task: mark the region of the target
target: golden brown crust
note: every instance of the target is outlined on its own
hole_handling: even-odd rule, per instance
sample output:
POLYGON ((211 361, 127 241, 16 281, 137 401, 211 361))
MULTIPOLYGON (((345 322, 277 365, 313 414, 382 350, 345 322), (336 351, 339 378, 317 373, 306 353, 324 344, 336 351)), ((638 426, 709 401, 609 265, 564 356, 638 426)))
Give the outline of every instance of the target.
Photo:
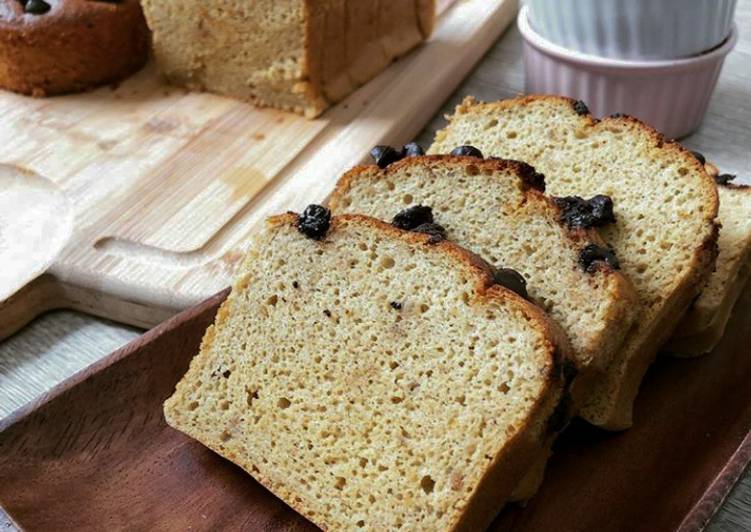
MULTIPOLYGON (((343 175, 337 183, 329 199, 329 203, 333 211, 341 210, 340 200, 349 193, 355 181, 362 179, 384 179, 408 166, 417 164, 421 165, 462 163, 475 165, 479 168, 494 172, 509 171, 519 177, 521 188, 529 201, 538 201, 547 204, 550 209, 561 212, 560 206, 542 191, 535 188, 526 177, 530 170, 534 171, 533 167, 524 162, 509 159, 493 158, 482 159, 474 157, 437 154, 404 158, 382 169, 374 165, 358 165, 343 175), (377 168, 377 172, 372 171, 377 168)), ((584 245, 591 243, 600 246, 608 246, 596 229, 586 228, 572 228, 567 225, 559 218, 557 222, 565 231, 571 239, 584 245)), ((599 270, 609 275, 616 275, 622 277, 614 268, 603 262, 599 270)), ((633 292, 629 282, 623 277, 623 284, 629 289, 625 292, 633 292)), ((632 294, 631 298, 635 300, 636 296, 632 294)))
MULTIPOLYGON (((553 199, 529 184, 538 179, 530 180, 529 174, 535 170, 526 163, 513 160, 494 158, 481 159, 475 157, 444 155, 428 155, 417 157, 409 157, 396 162, 382 169, 374 165, 357 166, 341 177, 328 200, 333 212, 346 211, 341 199, 347 197, 357 181, 386 179, 413 165, 428 167, 432 165, 463 164, 476 166, 480 173, 484 170, 496 173, 509 172, 518 177, 521 192, 526 196, 526 201, 542 203, 548 211, 559 213, 555 221, 560 226, 571 241, 583 249, 588 243, 607 248, 607 244, 596 229, 588 228, 571 228, 560 219, 561 208, 553 199)), ((610 326, 603 331, 600 351, 609 359, 621 343, 625 334, 624 325, 628 326, 633 320, 633 308, 638 304, 638 297, 634 288, 627 278, 604 261, 598 261, 597 268, 593 271, 606 277, 605 281, 620 304, 613 306, 610 326)), ((594 360, 593 371, 600 372, 608 361, 594 360)))
MULTIPOLYGON (((374 218, 358 214, 345 214, 331 217, 329 232, 335 231, 338 226, 352 221, 358 224, 367 226, 413 245, 418 244, 439 250, 451 256, 466 267, 477 280, 475 288, 479 295, 489 297, 490 288, 496 286, 512 299, 521 303, 522 309, 526 313, 526 308, 530 306, 536 309, 537 307, 528 302, 512 291, 495 284, 492 267, 479 256, 447 240, 433 242, 430 235, 411 231, 406 231, 399 229, 388 223, 374 218)), ((296 213, 290 212, 284 214, 273 216, 267 219, 267 223, 272 226, 279 226, 283 225, 296 226, 299 217, 296 213)), ((546 321, 550 320, 542 313, 546 321)), ((325 243, 325 237, 321 242, 325 243)))
POLYGON ((81 91, 100 85, 117 82, 141 68, 148 58, 149 34, 138 0, 125 0, 119 3, 78 0, 49 0, 51 11, 38 15, 24 13, 21 4, 14 0, 0 0, 0 87, 21 93, 41 96, 81 91))
MULTIPOLYGON (((582 414, 589 422, 607 429, 616 430, 629 427, 632 422, 632 404, 643 376, 657 352, 657 347, 652 344, 667 340, 667 336, 675 326, 691 300, 703 287, 713 270, 717 252, 718 228, 715 221, 718 213, 719 201, 716 184, 704 167, 692 153, 674 141, 666 140, 663 135, 637 119, 627 116, 612 116, 598 121, 588 113, 579 112, 576 101, 570 98, 548 95, 529 95, 512 99, 483 104, 472 97, 467 97, 456 109, 456 115, 466 114, 476 109, 507 110, 537 104, 566 105, 579 114, 582 128, 596 128, 619 124, 630 128, 647 138, 655 150, 664 150, 668 156, 676 156, 701 179, 701 187, 705 205, 702 221, 706 229, 702 241, 697 243, 691 261, 683 267, 684 274, 678 276, 669 296, 647 330, 638 340, 632 340, 628 350, 633 356, 624 363, 626 374, 617 382, 608 381, 601 389, 608 395, 608 405, 605 409, 600 405, 583 408, 582 414)), ((436 135, 436 142, 440 143, 448 133, 442 129, 436 135)))
MULTIPOLYGON (((714 179, 709 174, 704 166, 689 150, 673 140, 666 139, 662 134, 647 124, 631 116, 625 115, 614 115, 598 120, 588 112, 584 114, 579 113, 582 118, 585 127, 604 127, 611 124, 622 124, 635 126, 653 141, 654 147, 679 156, 683 159, 685 165, 691 167, 703 177, 705 191, 710 201, 710 206, 705 217, 706 223, 714 223, 719 209, 719 200, 714 179)), ((456 108, 457 114, 462 114, 470 108, 478 106, 489 106, 496 109, 504 109, 539 103, 564 103, 574 108, 578 101, 568 97, 553 95, 527 95, 515 98, 489 103, 478 102, 473 96, 466 97, 456 108)), ((436 135, 436 139, 440 138, 444 131, 439 131, 436 135)))
MULTIPOLYGON (((462 264, 477 280, 475 286, 478 296, 487 300, 510 300, 533 322, 545 331, 545 335, 554 339, 550 344, 551 374, 557 374, 561 356, 567 359, 571 358, 571 348, 567 336, 555 322, 538 306, 528 301, 511 290, 496 283, 493 274, 493 267, 478 255, 448 240, 443 240, 434 244, 429 235, 417 232, 399 229, 388 223, 378 219, 358 214, 344 214, 332 217, 329 232, 335 231, 339 225, 353 222, 400 239, 412 245, 423 245, 447 254, 462 264)), ((295 213, 290 212, 268 218, 266 222, 272 226, 296 226, 299 216, 295 213)), ((325 237, 321 242, 325 245, 325 237)))
MULTIPOLYGON (((564 383, 559 370, 562 357, 570 357, 570 348, 564 333, 547 316, 542 310, 510 291, 494 283, 490 266, 477 256, 448 241, 430 243, 430 236, 401 230, 379 220, 360 215, 342 215, 331 218, 329 233, 336 232, 338 227, 351 223, 367 227, 414 245, 425 246, 437 253, 444 253, 463 265, 476 279, 477 298, 507 302, 517 308, 541 331, 547 356, 545 385, 536 403, 529 408, 530 414, 524 424, 515 428, 517 433, 498 451, 456 522, 450 528, 454 531, 470 531, 483 529, 488 526, 521 477, 545 450, 548 440, 545 432, 546 422, 562 395, 564 383)), ((197 430, 187 427, 179 427, 186 433, 220 454, 224 454, 297 511, 325 530, 334 526, 312 510, 282 483, 263 474, 251 463, 240 457, 221 449, 197 430)), ((215 328, 220 327, 229 317, 232 311, 232 296, 219 309, 215 324, 208 329, 202 343, 199 355, 194 358, 190 365, 199 364, 201 357, 211 349, 215 336, 215 328)), ((299 218, 297 214, 291 212, 269 218, 267 222, 271 227, 288 226, 295 227, 299 218)), ((165 401, 165 417, 171 425, 170 404, 173 399, 165 401)), ((310 241, 325 247, 325 238, 320 241, 310 241)))
MULTIPOLYGON (((357 214, 342 214, 331 218, 329 233, 336 230, 338 226, 352 222, 395 237, 412 245, 423 245, 451 256, 458 262, 463 264, 470 274, 476 277, 475 289, 480 299, 502 301, 510 301, 532 322, 545 332, 545 336, 553 339, 548 345, 550 360, 548 368, 551 378, 558 379, 562 359, 569 359, 573 362, 570 344, 566 334, 540 307, 528 301, 511 290, 496 283, 493 274, 493 268, 478 255, 448 240, 433 242, 430 235, 412 231, 405 231, 379 219, 357 214)), ((270 217, 266 222, 273 226, 296 226, 299 217, 296 213, 290 212, 284 214, 270 217)), ((321 242, 325 245, 325 237, 321 242)))

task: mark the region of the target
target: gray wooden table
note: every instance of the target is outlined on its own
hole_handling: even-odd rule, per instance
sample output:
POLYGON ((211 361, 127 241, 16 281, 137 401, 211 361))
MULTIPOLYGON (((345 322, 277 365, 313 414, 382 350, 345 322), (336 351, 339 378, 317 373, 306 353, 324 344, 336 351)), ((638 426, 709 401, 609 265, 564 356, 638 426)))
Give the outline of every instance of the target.
MULTIPOLYGON (((141 334, 141 330, 69 311, 55 311, 39 318, 13 337, 0 344, 0 418, 37 397, 49 388, 141 334)), ((736 173, 747 183, 751 174, 748 163, 751 150, 751 0, 739 0, 736 19, 740 32, 740 39, 736 49, 728 58, 706 119, 700 131, 684 141, 686 145, 703 153, 725 172, 736 173)), ((523 91, 523 73, 521 61, 521 37, 514 27, 505 33, 416 140, 425 145, 429 144, 436 129, 444 125, 443 115, 451 110, 464 95, 472 94, 481 99, 492 100, 512 96, 523 91)), ((751 530, 751 472, 747 471, 708 527, 712 532, 723 531, 751 530)), ((0 530, 11 529, 11 525, 0 509, 0 530)))

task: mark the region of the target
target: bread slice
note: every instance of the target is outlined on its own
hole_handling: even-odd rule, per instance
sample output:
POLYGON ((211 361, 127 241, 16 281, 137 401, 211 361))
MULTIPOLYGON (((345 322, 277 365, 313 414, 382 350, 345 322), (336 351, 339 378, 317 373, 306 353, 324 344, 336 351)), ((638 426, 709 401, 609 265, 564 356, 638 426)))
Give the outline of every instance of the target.
POLYGON ((382 169, 375 165, 357 167, 341 177, 330 199, 330 207, 335 214, 358 213, 390 221, 399 213, 419 205, 431 207, 434 221, 445 228, 448 239, 476 253, 496 267, 515 269, 525 278, 527 292, 568 334, 581 377, 605 370, 634 320, 637 296, 627 279, 606 262, 600 261, 595 269, 586 270, 579 260, 583 249, 592 244, 606 247, 594 228, 571 228, 564 223, 561 207, 545 195, 543 177, 527 164, 515 161, 436 155, 403 159, 382 169))
MULTIPOLYGON (((677 333, 673 336, 665 347, 666 352, 673 355, 686 357, 702 355, 711 351, 720 341, 725 333, 726 327, 731 316, 733 308, 746 287, 751 276, 751 261, 747 260, 742 266, 735 279, 725 289, 723 298, 718 306, 713 306, 713 316, 708 327, 692 335, 681 336, 677 333)), ((708 286, 712 285, 715 278, 713 275, 708 286)), ((679 328, 676 333, 680 332, 679 328)))
POLYGON ((720 203, 718 219, 721 225, 719 237, 719 252, 715 270, 701 294, 692 304, 666 347, 667 351, 677 355, 688 356, 700 355, 710 351, 722 337, 733 307, 742 292, 748 278, 751 260, 751 188, 747 185, 737 185, 726 183, 718 185, 720 203))
POLYGON ((595 121, 582 102, 556 96, 528 96, 494 103, 480 103, 469 97, 458 106, 447 127, 438 133, 429 153, 445 153, 460 145, 473 145, 487 155, 524 160, 546 175, 547 192, 557 196, 605 194, 614 200, 616 223, 602 228, 601 235, 614 247, 624 273, 633 282, 640 297, 639 320, 626 339, 605 377, 599 381, 580 414, 591 423, 607 429, 623 429, 632 425, 632 406, 641 381, 659 346, 667 340, 691 301, 705 284, 713 268, 717 253, 717 217, 718 202, 716 186, 701 164, 690 152, 633 118, 619 115, 595 121))
POLYGON ((252 244, 230 294, 204 338, 201 349, 164 408, 167 422, 242 467, 283 500, 325 530, 480 530, 486 527, 560 421, 565 395, 566 339, 542 310, 495 283, 488 265, 460 247, 431 235, 403 231, 363 216, 320 217, 321 208, 308 208, 301 218, 292 213, 273 218, 252 244))

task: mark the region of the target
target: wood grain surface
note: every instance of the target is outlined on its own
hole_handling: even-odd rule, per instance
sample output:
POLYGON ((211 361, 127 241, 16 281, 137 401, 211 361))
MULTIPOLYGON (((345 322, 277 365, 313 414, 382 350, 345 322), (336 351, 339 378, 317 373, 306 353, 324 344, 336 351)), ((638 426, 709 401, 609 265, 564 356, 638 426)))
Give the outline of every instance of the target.
MULTIPOLYGON (((55 311, 42 316, 10 339, 0 344, 0 418, 37 398, 59 382, 142 333, 138 329, 69 311, 55 311)), ((738 178, 748 182, 751 139, 751 108, 748 104, 751 99, 751 0, 739 0, 736 19, 740 32, 740 40, 736 49, 728 58, 704 124, 698 132, 683 142, 688 146, 700 150, 719 163, 724 171, 740 174, 738 178)), ((466 94, 475 94, 480 98, 489 100, 512 96, 523 90, 523 74, 521 66, 521 41, 517 30, 511 29, 498 41, 464 83, 444 105, 417 139, 424 144, 429 144, 436 129, 444 124, 443 114, 450 111, 466 94)), ((751 474, 745 473, 708 526, 710 532, 730 532, 751 530, 751 474)), ((9 522, 4 521, 0 510, 0 529, 10 528, 9 522)))
MULTIPOLYGON (((241 470, 165 424, 161 407, 197 352, 203 334, 227 290, 162 325, 58 386, 47 396, 0 422, 0 503, 19 526, 28 530, 188 530, 316 530, 241 470)), ((579 532, 649 530, 691 532, 701 530, 751 458, 751 355, 751 289, 741 298, 728 335, 710 356, 687 360, 663 358, 650 372, 635 407, 637 421, 632 429, 613 435, 580 422, 569 427, 557 443, 540 492, 524 507, 509 507, 503 511, 490 530, 514 532, 549 530, 579 532)))
MULTIPOLYGON (((256 108, 240 101, 204 93, 194 93, 164 85, 152 64, 116 88, 41 100, 0 91, 0 160, 12 166, 0 168, 0 226, 4 235, 15 235, 17 241, 32 241, 28 235, 45 235, 36 247, 49 246, 38 258, 7 247, 9 256, 24 256, 33 262, 0 271, 0 317, 0 338, 8 335, 40 313, 51 308, 73 308, 131 324, 149 327, 226 287, 243 252, 246 238, 267 216, 323 200, 341 173, 365 159, 370 148, 388 139, 410 140, 425 124, 514 17, 518 0, 465 0, 448 7, 440 16, 433 37, 315 121, 294 114, 256 108), (34 178, 16 179, 13 195, 2 183, 9 180, 15 165, 34 178), (36 205, 35 225, 24 222, 31 207, 36 205), (27 286, 30 277, 46 269, 48 274, 27 286), (60 227, 55 234, 38 226, 60 227)), ((4 262, 4 248, 0 244, 0 263, 4 262)))

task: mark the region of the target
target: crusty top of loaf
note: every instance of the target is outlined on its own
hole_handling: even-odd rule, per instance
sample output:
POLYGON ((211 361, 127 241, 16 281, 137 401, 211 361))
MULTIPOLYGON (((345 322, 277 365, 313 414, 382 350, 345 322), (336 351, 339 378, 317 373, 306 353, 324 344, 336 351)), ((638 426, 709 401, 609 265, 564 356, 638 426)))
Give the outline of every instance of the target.
MULTIPOLYGON (((343 214, 332 216, 328 233, 335 233, 343 227, 350 226, 364 227, 376 232, 437 253, 449 256, 475 280, 474 289, 481 302, 502 302, 513 306, 526 316, 527 321, 540 330, 548 340, 547 346, 550 359, 549 369, 552 378, 556 379, 563 359, 571 356, 571 347, 567 336, 561 329, 539 306, 529 302, 513 291, 496 283, 493 273, 493 267, 479 255, 449 240, 434 241, 430 235, 418 232, 400 230, 387 222, 362 214, 343 214)), ((267 227, 295 227, 299 219, 298 213, 289 212, 284 214, 268 217, 267 227)), ((252 268, 252 260, 249 256, 244 266, 252 268)))
MULTIPOLYGON (((418 245, 434 252, 448 255, 470 275, 475 279, 474 288, 478 296, 486 300, 508 301, 526 315, 529 320, 546 332, 550 337, 560 339, 560 328, 536 305, 529 302, 511 290, 496 283, 493 274, 493 267, 479 255, 449 240, 434 241, 429 234, 398 229, 391 224, 379 219, 358 213, 332 215, 329 233, 336 232, 339 228, 350 225, 365 227, 377 232, 413 245, 418 245)), ((289 212, 284 214, 268 217, 267 226, 295 226, 300 217, 297 213, 289 212)), ((563 339, 562 344, 568 347, 568 341, 563 339)))
POLYGON ((711 271, 716 257, 718 196, 715 184, 702 165, 689 151, 633 117, 618 115, 598 120, 591 116, 583 103, 565 97, 532 95, 490 103, 482 103, 469 96, 457 107, 446 128, 438 132, 429 153, 443 153, 460 144, 472 144, 488 155, 524 159, 545 174, 549 193, 560 196, 574 194, 584 195, 605 194, 613 198, 617 223, 601 229, 602 236, 615 247, 624 270, 639 292, 646 320, 660 316, 665 303, 680 290, 697 292, 711 271))
POLYGON ((606 262, 598 260, 596 268, 585 271, 580 264, 580 254, 587 245, 607 246, 595 229, 570 228, 563 221, 560 207, 542 192, 541 176, 529 165, 520 161, 444 155, 431 155, 420 157, 409 157, 381 169, 374 165, 355 167, 340 179, 330 199, 331 208, 336 213, 360 213, 390 221, 399 211, 415 204, 432 207, 436 222, 446 227, 448 238, 477 253, 497 267, 516 269, 526 277, 530 294, 567 332, 574 348, 574 356, 582 368, 605 369, 633 320, 637 296, 629 281, 606 262))
POLYGON ((450 242, 436 242, 425 235, 404 232, 378 221, 360 216, 334 217, 325 236, 315 241, 299 232, 297 214, 273 217, 265 230, 258 233, 228 297, 174 395, 164 404, 167 422, 240 465, 286 502, 320 526, 334 530, 450 529, 475 530, 486 524, 542 449, 546 433, 541 433, 564 389, 561 365, 568 348, 560 332, 539 308, 494 283, 488 265, 450 242))

